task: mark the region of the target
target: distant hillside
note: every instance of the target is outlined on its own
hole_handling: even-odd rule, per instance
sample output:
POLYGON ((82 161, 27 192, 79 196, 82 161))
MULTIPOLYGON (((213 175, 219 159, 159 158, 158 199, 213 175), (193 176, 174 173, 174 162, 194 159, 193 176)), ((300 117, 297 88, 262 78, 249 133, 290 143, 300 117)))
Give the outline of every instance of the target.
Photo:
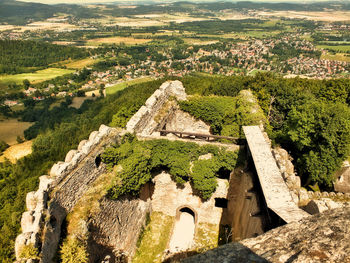
POLYGON ((0 0, 0 23, 5 23, 17 25, 22 25, 33 21, 42 20, 51 17, 57 13, 64 13, 79 18, 91 18, 103 15, 124 16, 157 13, 188 12, 192 12, 196 13, 200 10, 209 12, 212 11, 216 12, 222 10, 231 9, 239 11, 245 10, 260 9, 279 11, 281 10, 304 11, 322 11, 326 9, 343 10, 350 10, 350 2, 321 2, 304 4, 300 3, 275 3, 243 1, 239 2, 207 2, 203 3, 195 2, 175 2, 166 4, 162 3, 145 4, 145 2, 140 2, 136 8, 123 8, 119 7, 120 1, 106 4, 108 8, 104 9, 94 8, 78 5, 67 4, 53 5, 25 2, 20 2, 12 0, 0 0))
POLYGON ((74 5, 49 5, 36 3, 32 3, 22 2, 10 0, 0 0, 0 23, 5 23, 17 25, 23 25, 35 21, 46 19, 52 17, 54 14, 59 12, 73 15, 79 17, 83 18, 87 18, 96 16, 93 11, 89 9, 82 6, 74 5))

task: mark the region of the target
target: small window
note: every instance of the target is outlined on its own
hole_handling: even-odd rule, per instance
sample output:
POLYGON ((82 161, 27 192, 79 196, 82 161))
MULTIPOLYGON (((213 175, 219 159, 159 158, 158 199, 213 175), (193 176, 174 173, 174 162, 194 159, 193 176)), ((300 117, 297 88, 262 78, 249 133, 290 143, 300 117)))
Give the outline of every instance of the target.
POLYGON ((95 162, 96 168, 99 168, 100 164, 101 164, 102 160, 100 155, 99 155, 95 158, 95 162))
POLYGON ((223 208, 227 208, 228 200, 224 198, 215 198, 215 207, 223 208))

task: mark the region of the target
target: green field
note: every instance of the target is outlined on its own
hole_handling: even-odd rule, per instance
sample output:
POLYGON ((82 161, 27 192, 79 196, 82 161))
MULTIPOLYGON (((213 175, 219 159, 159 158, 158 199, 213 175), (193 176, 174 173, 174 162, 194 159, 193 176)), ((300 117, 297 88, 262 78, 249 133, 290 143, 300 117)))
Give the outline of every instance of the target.
POLYGON ((350 52, 350 45, 335 45, 337 46, 333 45, 317 45, 317 48, 322 49, 332 50, 338 52, 350 52))
POLYGON ((106 94, 107 96, 115 93, 126 88, 127 87, 132 85, 141 83, 146 82, 152 81, 154 79, 147 77, 145 78, 140 78, 128 81, 123 82, 110 87, 106 88, 106 94))
POLYGON ((23 80, 27 79, 32 83, 36 83, 55 78, 66 74, 72 73, 75 71, 74 70, 55 68, 47 68, 49 69, 40 70, 36 72, 32 73, 26 73, 11 75, 1 75, 0 78, 0 82, 4 84, 15 83, 20 84, 24 81, 23 80))

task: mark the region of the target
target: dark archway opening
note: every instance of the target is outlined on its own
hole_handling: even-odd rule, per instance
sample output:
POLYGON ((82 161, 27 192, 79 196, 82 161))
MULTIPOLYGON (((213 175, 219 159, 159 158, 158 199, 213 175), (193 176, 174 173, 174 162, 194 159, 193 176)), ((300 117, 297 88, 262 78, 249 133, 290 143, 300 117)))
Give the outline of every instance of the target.
POLYGON ((99 168, 100 164, 101 164, 102 160, 100 155, 99 155, 95 158, 95 162, 96 168, 99 168))
POLYGON ((218 178, 222 179, 226 179, 229 180, 230 178, 231 171, 230 170, 223 167, 221 167, 218 172, 218 178))
POLYGON ((194 218, 195 218, 195 214, 190 208, 186 207, 182 208, 178 211, 188 213, 192 215, 193 217, 194 218))
POLYGON ((215 207, 223 208, 227 208, 228 200, 225 198, 215 198, 215 207))

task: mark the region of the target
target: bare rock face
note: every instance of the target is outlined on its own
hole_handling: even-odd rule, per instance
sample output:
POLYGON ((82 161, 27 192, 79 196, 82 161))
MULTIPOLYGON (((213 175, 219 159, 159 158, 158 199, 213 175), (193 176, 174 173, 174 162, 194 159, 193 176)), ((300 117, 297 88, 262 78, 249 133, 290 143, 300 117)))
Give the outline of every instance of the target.
POLYGON ((214 154, 209 153, 208 154, 202 155, 198 157, 198 160, 207 160, 212 159, 213 155, 214 154))
POLYGON ((334 185, 334 187, 335 191, 340 192, 346 193, 350 193, 350 167, 348 166, 349 167, 344 167, 339 170, 336 175, 337 179, 334 185))
POLYGON ((200 120, 197 120, 192 116, 188 113, 184 112, 179 109, 176 109, 172 115, 168 118, 166 125, 166 129, 169 130, 179 131, 186 132, 202 133, 206 134, 210 134, 210 126, 200 120))
POLYGON ((244 240, 239 243, 231 243, 205 253, 184 260, 183 262, 190 263, 199 262, 203 263, 210 262, 274 262, 278 263, 287 262, 299 263, 324 262, 349 262, 350 248, 350 207, 349 205, 344 208, 329 210, 321 214, 305 218, 298 222, 294 222, 272 230, 258 237, 244 240))
POLYGON ((321 213, 327 210, 332 209, 339 208, 343 206, 342 203, 336 202, 328 198, 320 198, 322 199, 311 200, 304 209, 304 210, 313 215, 316 214, 321 213))
POLYGON ((29 192, 26 197, 26 206, 29 212, 30 211, 31 211, 35 209, 37 202, 35 195, 35 194, 34 190, 33 192, 29 192))

